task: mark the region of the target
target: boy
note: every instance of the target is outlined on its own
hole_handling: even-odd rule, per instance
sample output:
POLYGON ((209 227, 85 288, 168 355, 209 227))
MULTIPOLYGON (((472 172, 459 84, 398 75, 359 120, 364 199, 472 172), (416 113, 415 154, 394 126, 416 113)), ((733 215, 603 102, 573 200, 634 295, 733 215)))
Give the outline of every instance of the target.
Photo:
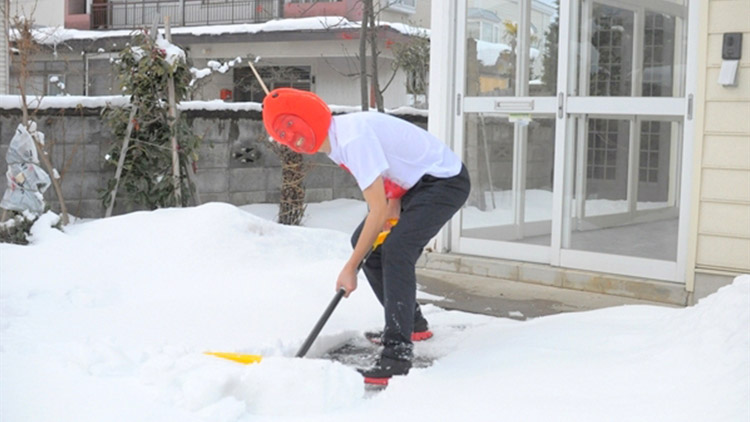
POLYGON ((459 158, 439 140, 426 131, 399 118, 376 112, 357 112, 333 117, 327 105, 315 94, 290 88, 281 88, 268 93, 263 102, 263 119, 265 127, 273 139, 299 153, 310 154, 321 152, 353 175, 362 191, 369 209, 368 214, 352 236, 353 252, 337 279, 336 289, 345 289, 347 298, 357 287, 358 266, 371 248, 381 230, 390 229, 391 233, 382 245, 372 253, 363 265, 364 272, 385 313, 385 327, 381 340, 384 349, 375 367, 362 372, 367 382, 386 383, 391 376, 407 374, 411 366, 413 341, 429 338, 431 334, 416 302, 416 285, 415 264, 425 246, 466 201, 470 188, 468 173, 459 158), (397 218, 398 224, 394 226, 386 222, 397 218))

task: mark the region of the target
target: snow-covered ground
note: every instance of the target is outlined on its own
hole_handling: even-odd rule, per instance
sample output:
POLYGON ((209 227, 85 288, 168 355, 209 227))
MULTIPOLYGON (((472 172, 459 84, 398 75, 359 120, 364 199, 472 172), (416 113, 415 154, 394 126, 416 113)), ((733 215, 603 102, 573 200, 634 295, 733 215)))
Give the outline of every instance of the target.
POLYGON ((292 357, 333 295, 336 276, 350 250, 348 233, 366 212, 363 203, 342 200, 308 207, 307 227, 284 227, 256 215, 272 217, 275 210, 266 206, 237 207, 216 203, 185 209, 168 209, 81 222, 66 227, 64 234, 48 226, 54 215, 46 215, 34 227, 30 246, 0 245, 0 421, 415 421, 499 421, 746 421, 750 419, 750 276, 743 276, 692 308, 680 309, 645 306, 629 306, 546 317, 522 322, 425 307, 436 337, 417 346, 416 353, 438 358, 432 366, 393 380, 387 391, 365 398, 361 377, 352 369, 318 357, 331 348, 382 324, 381 310, 363 277, 358 290, 339 305, 306 359, 292 357), (202 354, 210 350, 263 354, 263 362, 246 366, 202 354))
MULTIPOLYGON (((485 227, 490 227, 507 224, 512 224, 514 220, 514 190, 501 190, 493 193, 485 192, 486 211, 473 206, 468 206, 463 211, 462 225, 466 229, 485 227)), ((524 222, 531 222, 552 220, 553 201, 552 192, 540 189, 527 189, 525 195, 524 222)), ((585 213, 587 217, 624 213, 628 212, 628 200, 586 199, 585 204, 585 213)), ((636 208, 640 210, 667 208, 668 202, 651 202, 639 201, 636 208)), ((575 217, 575 205, 572 211, 575 217)))

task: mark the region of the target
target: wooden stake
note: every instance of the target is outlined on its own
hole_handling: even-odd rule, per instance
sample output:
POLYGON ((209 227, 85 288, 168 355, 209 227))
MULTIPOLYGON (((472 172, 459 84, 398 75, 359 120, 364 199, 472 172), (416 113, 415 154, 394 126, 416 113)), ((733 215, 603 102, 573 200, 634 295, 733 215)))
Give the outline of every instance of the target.
POLYGON ((248 63, 251 69, 262 88, 266 94, 267 96, 269 93, 269 91, 267 87, 260 76, 255 67, 252 60, 249 60, 248 63))
POLYGON ((105 213, 105 217, 111 217, 121 175, 129 144, 136 114, 138 108, 136 104, 132 104, 132 108, 129 117, 128 123, 121 150, 115 175, 115 185, 111 193, 109 204, 105 213))
POLYGON ((193 187, 191 191, 193 198, 194 205, 198 206, 202 204, 202 202, 199 191, 196 181, 196 177, 193 168, 193 160, 189 159, 186 166, 186 171, 188 179, 193 187))

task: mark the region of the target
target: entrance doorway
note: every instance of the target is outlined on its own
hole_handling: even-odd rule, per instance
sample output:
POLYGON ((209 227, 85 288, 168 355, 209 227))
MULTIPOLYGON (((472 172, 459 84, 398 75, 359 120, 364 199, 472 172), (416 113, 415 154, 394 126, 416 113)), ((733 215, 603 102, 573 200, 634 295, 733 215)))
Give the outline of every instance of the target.
POLYGON ((457 98, 460 110, 455 127, 456 147, 470 171, 473 187, 468 203, 452 226, 451 248, 456 252, 682 282, 678 263, 685 240, 679 236, 687 219, 681 204, 686 191, 683 166, 689 98, 687 93, 688 7, 684 2, 659 0, 549 0, 466 0, 459 5, 456 50, 460 59, 456 71, 457 98))

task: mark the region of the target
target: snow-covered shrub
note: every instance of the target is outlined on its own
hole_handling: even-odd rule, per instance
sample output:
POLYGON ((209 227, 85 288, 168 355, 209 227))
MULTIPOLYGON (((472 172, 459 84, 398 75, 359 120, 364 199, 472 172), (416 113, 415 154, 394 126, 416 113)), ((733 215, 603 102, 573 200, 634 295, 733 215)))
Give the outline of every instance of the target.
MULTIPOLYGON (((123 93, 131 96, 131 106, 137 108, 119 186, 125 197, 126 201, 152 209, 188 204, 192 187, 187 175, 187 167, 198 160, 197 153, 201 139, 193 133, 186 119, 180 115, 170 126, 168 86, 169 76, 173 74, 175 99, 176 103, 187 98, 189 86, 192 77, 185 52, 173 44, 169 43, 160 35, 154 39, 144 32, 135 34, 129 46, 121 51, 117 65, 123 93), (177 137, 180 169, 181 203, 177 204, 177 197, 172 175, 172 159, 170 143, 173 135, 177 137)), ((109 108, 104 111, 104 116, 112 128, 115 136, 112 147, 106 157, 108 164, 114 167, 118 164, 131 110, 127 108, 109 108)), ((106 207, 116 183, 113 177, 102 197, 106 207)))

